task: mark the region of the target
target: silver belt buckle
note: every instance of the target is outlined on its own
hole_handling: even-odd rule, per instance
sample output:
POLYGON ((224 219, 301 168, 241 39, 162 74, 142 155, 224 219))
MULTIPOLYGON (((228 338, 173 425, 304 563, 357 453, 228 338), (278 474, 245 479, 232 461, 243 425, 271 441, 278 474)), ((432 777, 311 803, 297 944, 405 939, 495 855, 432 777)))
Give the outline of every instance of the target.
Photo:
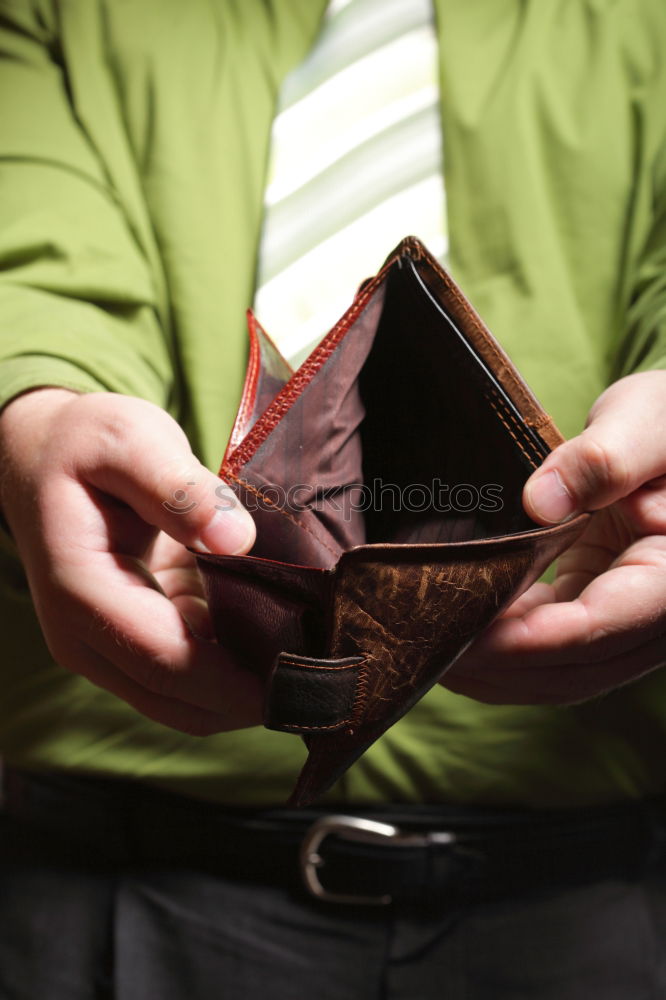
POLYGON ((333 835, 349 841, 369 843, 383 843, 390 842, 391 846, 425 847, 436 844, 452 844, 456 839, 452 833, 444 831, 421 833, 404 832, 394 825, 361 817, 342 815, 329 815, 316 820, 306 833, 300 849, 300 870, 305 886, 313 896, 321 900, 343 904, 362 905, 389 905, 392 901, 391 895, 369 896, 330 892, 321 883, 318 872, 326 863, 319 850, 323 840, 333 835))

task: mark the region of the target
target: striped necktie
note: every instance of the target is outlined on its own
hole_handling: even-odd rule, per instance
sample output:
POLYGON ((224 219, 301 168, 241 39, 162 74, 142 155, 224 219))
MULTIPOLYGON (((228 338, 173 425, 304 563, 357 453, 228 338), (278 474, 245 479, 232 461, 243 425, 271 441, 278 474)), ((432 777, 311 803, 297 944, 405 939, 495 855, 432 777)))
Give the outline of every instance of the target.
POLYGON ((304 62, 285 79, 273 128, 254 311, 284 355, 297 365, 346 309, 360 281, 378 270, 387 254, 404 235, 415 234, 443 261, 447 251, 436 40, 431 0, 331 0, 317 43, 304 62))

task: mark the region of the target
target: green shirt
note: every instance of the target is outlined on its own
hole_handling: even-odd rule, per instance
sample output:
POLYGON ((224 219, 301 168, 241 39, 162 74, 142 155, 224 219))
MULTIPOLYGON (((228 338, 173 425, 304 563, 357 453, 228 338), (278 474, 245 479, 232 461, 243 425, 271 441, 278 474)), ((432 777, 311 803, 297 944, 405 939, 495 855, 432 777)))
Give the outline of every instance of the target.
MULTIPOLYGON (((270 123, 280 82, 312 45, 326 2, 320 0, 0 0, 0 405, 32 385, 61 385, 84 391, 109 390, 147 398, 168 409, 187 430, 195 450, 212 469, 218 466, 238 399, 245 358, 244 312, 252 297, 270 123)), ((592 401, 608 382, 630 371, 664 366, 666 352, 666 4, 654 0, 437 0, 452 271, 566 436, 579 432, 592 401)), ((330 801, 424 800, 563 805, 611 800, 661 791, 666 743, 666 673, 658 670, 642 681, 578 708, 485 706, 437 687, 362 758, 329 795, 330 801)), ((1 553, 3 643, 0 751, 15 765, 129 775, 227 802, 283 802, 305 755, 300 739, 259 729, 198 739, 152 723, 109 694, 53 664, 41 639, 23 576, 9 540, 1 553)))

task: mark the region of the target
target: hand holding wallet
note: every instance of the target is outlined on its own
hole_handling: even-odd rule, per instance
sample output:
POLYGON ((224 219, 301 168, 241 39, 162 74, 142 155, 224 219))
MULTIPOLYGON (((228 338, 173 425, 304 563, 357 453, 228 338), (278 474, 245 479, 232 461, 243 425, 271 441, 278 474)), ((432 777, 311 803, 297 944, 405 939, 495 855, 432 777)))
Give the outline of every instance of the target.
POLYGON ((218 640, 249 670, 259 673, 266 683, 265 724, 269 728, 302 735, 309 752, 291 801, 304 806, 325 791, 361 754, 425 694, 478 635, 581 533, 588 515, 551 527, 538 526, 525 515, 520 498, 525 481, 562 437, 453 281, 416 238, 402 240, 377 276, 365 283, 349 310, 294 373, 250 314, 250 360, 240 407, 219 473, 254 516, 258 538, 249 556, 197 556, 218 640))

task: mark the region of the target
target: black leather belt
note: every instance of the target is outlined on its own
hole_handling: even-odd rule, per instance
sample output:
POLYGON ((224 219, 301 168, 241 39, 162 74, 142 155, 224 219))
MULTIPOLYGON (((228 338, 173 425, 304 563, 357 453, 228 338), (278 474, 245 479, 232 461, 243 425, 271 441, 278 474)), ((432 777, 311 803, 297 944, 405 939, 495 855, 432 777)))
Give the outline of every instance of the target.
POLYGON ((230 878, 283 886, 330 903, 372 905, 406 902, 439 905, 509 897, 551 887, 570 886, 609 878, 632 879, 663 863, 666 852, 666 803, 658 800, 579 810, 468 809, 451 806, 391 806, 346 810, 232 809, 167 793, 137 783, 64 775, 36 775, 5 769, 3 819, 0 825, 0 863, 45 861, 60 865, 86 865, 114 869, 121 866, 196 868, 230 878))

